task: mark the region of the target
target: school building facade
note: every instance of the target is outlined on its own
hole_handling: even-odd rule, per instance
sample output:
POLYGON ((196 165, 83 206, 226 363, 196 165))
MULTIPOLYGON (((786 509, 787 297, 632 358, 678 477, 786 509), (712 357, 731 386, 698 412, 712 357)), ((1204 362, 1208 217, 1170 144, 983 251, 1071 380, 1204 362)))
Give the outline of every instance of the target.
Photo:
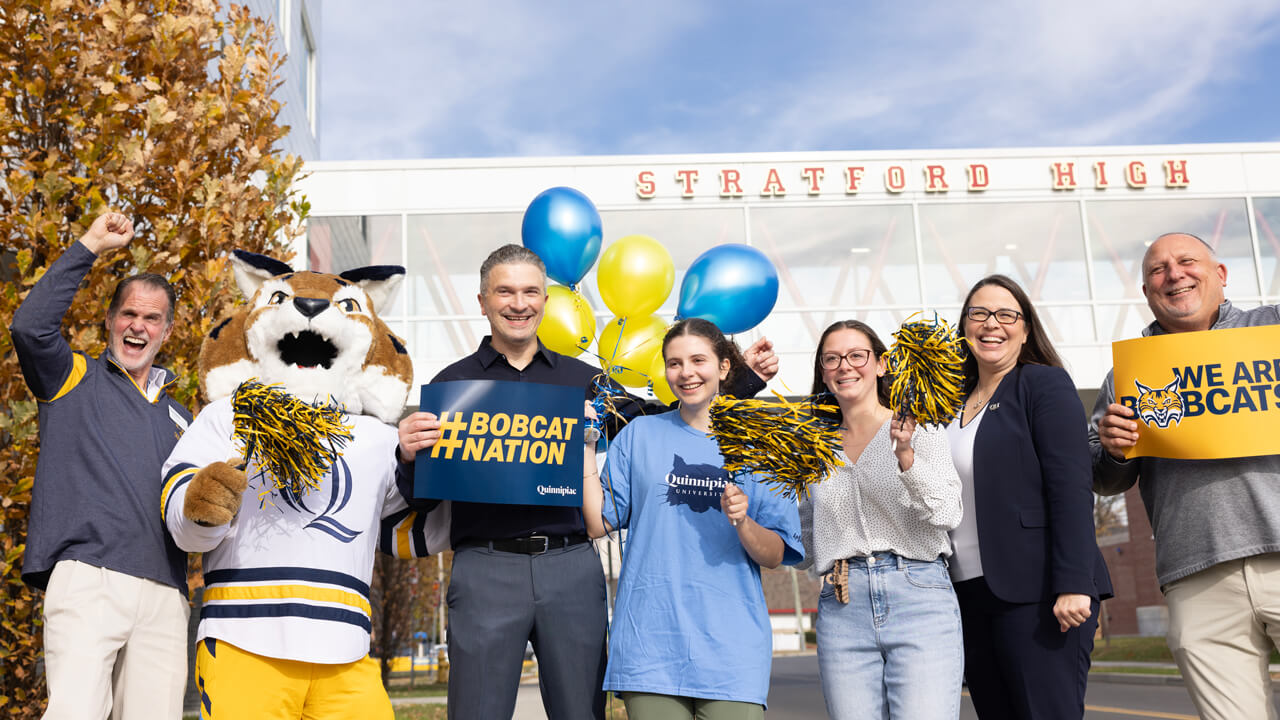
MULTIPOLYGON (((308 163, 309 176, 298 184, 313 208, 300 249, 310 268, 330 272, 367 264, 404 264, 408 273, 398 301, 383 317, 407 342, 419 384, 475 347, 488 330, 476 300, 479 264, 498 245, 519 242, 523 211, 538 193, 553 186, 572 186, 592 199, 603 219, 604 247, 626 235, 650 235, 670 250, 676 270, 675 288, 658 313, 668 320, 674 316, 683 272, 699 254, 720 243, 748 243, 766 253, 779 273, 780 291, 774 311, 760 326, 736 338, 743 348, 763 334, 774 341, 782 368, 769 387, 791 397, 809 393, 817 337, 834 319, 857 318, 870 324, 889 343, 891 332, 916 312, 956 322, 964 295, 975 281, 995 271, 1009 275, 1026 288, 1088 407, 1111 362, 1111 342, 1136 337, 1152 319, 1141 292, 1140 261, 1147 244, 1163 232, 1189 231, 1209 241, 1228 268, 1228 297, 1244 308, 1280 300, 1280 143, 1114 147, 640 156, 308 163)), ((1109 529, 1101 540, 1119 593, 1108 606, 1113 633, 1157 632, 1162 604, 1154 579, 1150 530, 1136 492, 1128 494, 1128 527, 1109 529)), ((597 313, 597 333, 610 318, 591 271, 579 287, 597 313)))

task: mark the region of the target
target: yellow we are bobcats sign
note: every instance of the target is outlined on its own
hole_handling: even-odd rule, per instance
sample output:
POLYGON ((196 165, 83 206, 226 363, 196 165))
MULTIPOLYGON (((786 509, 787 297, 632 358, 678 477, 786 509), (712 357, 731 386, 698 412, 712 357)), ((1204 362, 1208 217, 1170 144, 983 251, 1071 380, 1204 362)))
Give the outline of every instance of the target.
POLYGON ((1134 410, 1139 427, 1139 440, 1125 457, 1159 457, 1183 459, 1208 459, 1280 454, 1280 324, 1153 336, 1113 343, 1114 389, 1116 400, 1134 410))

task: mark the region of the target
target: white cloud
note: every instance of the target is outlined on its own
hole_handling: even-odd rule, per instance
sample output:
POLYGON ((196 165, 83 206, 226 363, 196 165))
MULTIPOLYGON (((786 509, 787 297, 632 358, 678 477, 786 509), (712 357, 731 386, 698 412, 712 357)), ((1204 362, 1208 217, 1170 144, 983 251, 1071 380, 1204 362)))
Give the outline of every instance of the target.
POLYGON ((322 141, 326 157, 359 158, 669 152, 740 152, 785 150, 1164 142, 1190 127, 1215 120, 1215 97, 1275 69, 1258 60, 1266 52, 1274 65, 1280 33, 1280 7, 1270 0, 1230 0, 1212 5, 1193 0, 1163 2, 989 3, 920 2, 886 6, 856 2, 835 7, 772 9, 752 1, 730 6, 672 0, 637 7, 612 4, 503 2, 404 4, 381 1, 358 6, 339 2, 324 6, 322 141))
POLYGON ((696 13, 677 12, 677 3, 648 3, 642 12, 593 4, 571 8, 520 2, 415 5, 383 2, 357 12, 351 6, 325 7, 329 60, 325 69, 326 136, 344 157, 409 157, 462 154, 449 145, 460 140, 488 155, 497 149, 512 154, 573 152, 575 138, 553 120, 593 113, 592 100, 622 67, 643 65, 645 57, 682 24, 665 18, 696 19, 696 13), (390 154, 379 148, 398 148, 390 154))

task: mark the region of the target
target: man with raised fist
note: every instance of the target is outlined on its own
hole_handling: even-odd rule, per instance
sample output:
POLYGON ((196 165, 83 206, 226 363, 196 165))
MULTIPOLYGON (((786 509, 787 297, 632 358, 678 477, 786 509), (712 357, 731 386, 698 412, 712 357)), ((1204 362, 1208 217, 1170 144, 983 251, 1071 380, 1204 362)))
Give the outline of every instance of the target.
POLYGON ((134 235, 132 221, 121 213, 107 212, 96 218, 88 230, 51 265, 15 313, 10 330, 27 385, 38 400, 40 451, 32 495, 22 579, 44 592, 44 653, 50 703, 43 718, 180 718, 187 671, 186 557, 165 531, 157 508, 162 464, 192 418, 189 412, 166 393, 175 374, 152 364, 173 327, 175 293, 165 277, 141 273, 120 281, 106 311, 107 349, 97 358, 71 349, 60 328, 82 281, 100 255, 129 244, 134 235))

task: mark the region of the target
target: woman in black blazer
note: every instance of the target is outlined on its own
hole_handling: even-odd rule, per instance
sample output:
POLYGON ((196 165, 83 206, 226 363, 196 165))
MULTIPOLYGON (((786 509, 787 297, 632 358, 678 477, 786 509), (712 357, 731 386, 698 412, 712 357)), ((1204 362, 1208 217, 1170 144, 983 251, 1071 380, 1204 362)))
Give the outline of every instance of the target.
POLYGON ((1092 481, 1086 417, 1073 383, 1047 337, 1025 292, 1007 276, 993 275, 978 282, 965 299, 959 330, 966 341, 965 405, 948 430, 954 461, 962 481, 965 517, 952 534, 954 550, 951 572, 961 609, 965 650, 965 676, 979 718, 1081 718, 1100 601, 1111 596, 1110 579, 1094 536, 1092 481))

